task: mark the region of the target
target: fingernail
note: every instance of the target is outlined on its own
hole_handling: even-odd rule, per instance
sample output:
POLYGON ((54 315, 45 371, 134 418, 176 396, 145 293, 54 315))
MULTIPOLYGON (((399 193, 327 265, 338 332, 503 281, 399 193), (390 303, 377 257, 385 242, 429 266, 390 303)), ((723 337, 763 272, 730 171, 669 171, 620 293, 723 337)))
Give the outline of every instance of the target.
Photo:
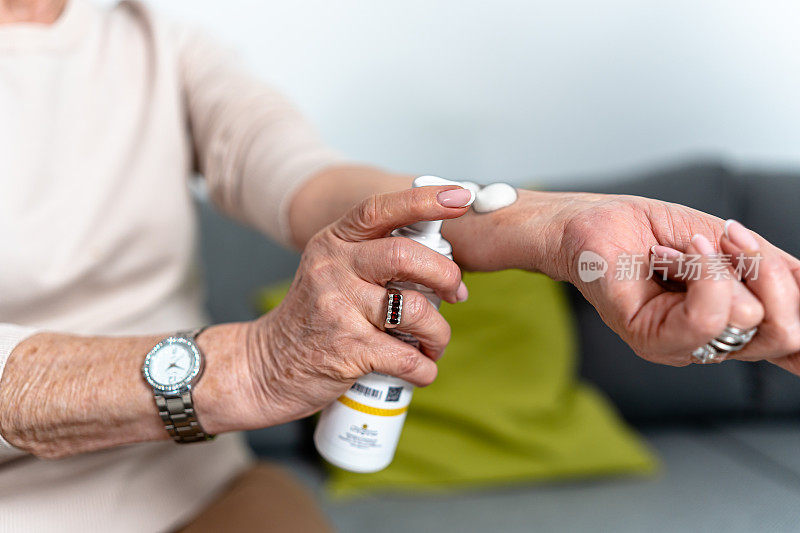
POLYGON ((651 254, 657 257, 661 258, 665 258, 675 260, 679 259, 683 254, 679 251, 670 247, 659 245, 655 245, 651 247, 651 254))
POLYGON ((756 239, 747 228, 737 221, 732 219, 728 219, 725 224, 724 229, 725 236, 735 245, 747 252, 759 250, 759 245, 756 239))
POLYGON ((465 302, 468 298, 468 290, 466 286, 462 280, 456 292, 456 297, 458 302, 465 302))
POLYGON ((471 204, 474 197, 473 193, 469 189, 461 188, 453 189, 441 192, 437 196, 438 202, 443 206, 453 208, 457 208, 464 207, 471 204))
POLYGON ((699 252, 704 255, 713 255, 717 252, 710 241, 704 236, 700 234, 695 234, 691 239, 692 243, 699 252))

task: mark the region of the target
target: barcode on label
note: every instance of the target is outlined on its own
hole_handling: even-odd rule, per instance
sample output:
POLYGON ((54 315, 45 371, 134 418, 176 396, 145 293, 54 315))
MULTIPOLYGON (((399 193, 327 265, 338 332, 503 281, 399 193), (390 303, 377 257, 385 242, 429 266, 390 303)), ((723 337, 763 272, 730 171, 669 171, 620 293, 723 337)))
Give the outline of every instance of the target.
POLYGON ((368 397, 376 399, 380 399, 382 392, 379 390, 368 387, 357 382, 352 385, 351 389, 368 397))

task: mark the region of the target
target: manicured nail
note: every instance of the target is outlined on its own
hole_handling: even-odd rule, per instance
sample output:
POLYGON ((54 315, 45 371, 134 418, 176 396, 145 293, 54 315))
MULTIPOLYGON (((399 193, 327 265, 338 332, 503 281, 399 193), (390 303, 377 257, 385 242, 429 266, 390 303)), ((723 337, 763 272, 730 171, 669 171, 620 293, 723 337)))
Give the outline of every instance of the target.
POLYGON ((659 258, 664 258, 672 260, 676 260, 683 256, 681 252, 673 248, 665 246, 659 245, 655 245, 651 247, 651 254, 659 258))
POLYGON ((462 280, 459 286, 456 293, 456 297, 458 302, 465 302, 468 298, 468 290, 466 286, 462 280))
POLYGON ((700 234, 696 234, 691 238, 691 242, 700 253, 704 255, 713 255, 717 252, 710 241, 704 236, 700 234))
POLYGON ((474 198, 474 194, 468 189, 460 188, 440 192, 437 196, 438 202, 443 206, 453 208, 459 208, 467 206, 471 204, 474 198))
POLYGON ((477 195, 481 188, 481 186, 476 183, 469 181, 459 181, 459 184, 463 187, 471 191, 472 191, 473 195, 477 195))
POLYGON ((759 250, 759 244, 749 230, 736 220, 730 219, 725 222, 724 230, 725 236, 734 244, 746 252, 753 252, 759 250))

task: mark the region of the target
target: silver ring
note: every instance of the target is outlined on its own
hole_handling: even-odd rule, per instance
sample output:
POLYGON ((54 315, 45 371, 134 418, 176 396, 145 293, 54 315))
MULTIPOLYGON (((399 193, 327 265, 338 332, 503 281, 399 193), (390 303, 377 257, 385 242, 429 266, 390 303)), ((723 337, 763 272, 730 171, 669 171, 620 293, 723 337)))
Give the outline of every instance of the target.
POLYGON ((750 342, 757 332, 757 327, 746 329, 739 328, 729 325, 725 327, 722 333, 704 345, 694 350, 691 355, 701 364, 718 363, 724 361, 730 353, 743 349, 748 342, 750 342))
POLYGON ((387 290, 388 294, 387 311, 384 326, 385 329, 390 329, 395 328, 400 324, 402 316, 402 303, 403 299, 402 294, 398 289, 389 288, 387 290))

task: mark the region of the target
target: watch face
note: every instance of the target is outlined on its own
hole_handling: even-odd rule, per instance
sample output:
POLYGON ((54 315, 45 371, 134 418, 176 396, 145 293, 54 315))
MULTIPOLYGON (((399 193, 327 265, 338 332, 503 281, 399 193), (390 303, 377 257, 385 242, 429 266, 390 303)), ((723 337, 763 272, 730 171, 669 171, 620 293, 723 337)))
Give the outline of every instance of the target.
POLYGON ((157 344, 147 355, 143 369, 144 376, 150 385, 161 391, 172 391, 188 386, 200 371, 200 353, 188 339, 170 337, 157 344))

